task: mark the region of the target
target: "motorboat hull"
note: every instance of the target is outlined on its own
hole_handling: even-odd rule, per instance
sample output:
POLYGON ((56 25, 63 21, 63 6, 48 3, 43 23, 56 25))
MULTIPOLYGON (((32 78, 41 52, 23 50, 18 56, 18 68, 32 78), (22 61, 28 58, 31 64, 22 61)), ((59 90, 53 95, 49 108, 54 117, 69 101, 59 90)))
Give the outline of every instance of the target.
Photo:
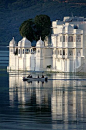
POLYGON ((47 77, 43 78, 31 78, 23 77, 23 81, 29 81, 27 82, 32 81, 47 81, 49 79, 47 77))

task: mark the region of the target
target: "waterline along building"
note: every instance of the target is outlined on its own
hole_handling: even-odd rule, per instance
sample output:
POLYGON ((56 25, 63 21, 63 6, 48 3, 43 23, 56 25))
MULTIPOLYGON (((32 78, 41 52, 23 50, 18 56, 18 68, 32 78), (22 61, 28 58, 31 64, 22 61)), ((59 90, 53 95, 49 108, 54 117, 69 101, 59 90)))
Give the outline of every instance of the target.
POLYGON ((57 20, 52 22, 52 31, 50 41, 52 42, 49 42, 49 40, 42 41, 40 36, 39 42, 38 40, 35 47, 33 47, 31 46, 31 42, 25 37, 16 44, 14 38, 10 41, 9 46, 9 66, 6 68, 10 71, 11 70, 19 70, 38 71, 46 71, 65 72, 85 72, 86 70, 86 18, 82 17, 76 17, 71 16, 73 17, 65 17, 64 16, 63 21, 57 20))

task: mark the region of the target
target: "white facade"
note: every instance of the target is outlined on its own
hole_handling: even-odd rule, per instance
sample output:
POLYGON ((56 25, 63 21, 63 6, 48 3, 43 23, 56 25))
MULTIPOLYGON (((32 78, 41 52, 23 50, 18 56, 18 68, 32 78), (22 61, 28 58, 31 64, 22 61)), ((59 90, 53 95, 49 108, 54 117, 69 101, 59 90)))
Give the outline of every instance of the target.
POLYGON ((17 46, 13 37, 12 41, 10 41, 9 46, 9 63, 8 70, 18 70, 45 71, 49 71, 68 72, 85 72, 86 70, 85 66, 86 62, 86 23, 86 19, 83 17, 64 17, 63 21, 61 21, 57 20, 52 22, 52 27, 51 42, 51 46, 50 44, 46 46, 45 45, 45 44, 41 39, 37 42, 36 47, 32 47, 31 44, 31 42, 24 37, 21 41, 18 42, 18 44, 17 46))

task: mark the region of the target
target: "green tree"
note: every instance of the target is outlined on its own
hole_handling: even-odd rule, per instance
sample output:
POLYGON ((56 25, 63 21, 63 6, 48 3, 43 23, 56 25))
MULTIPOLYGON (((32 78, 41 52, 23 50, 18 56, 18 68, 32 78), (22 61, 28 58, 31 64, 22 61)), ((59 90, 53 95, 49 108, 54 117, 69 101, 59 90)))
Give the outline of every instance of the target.
POLYGON ((22 37, 26 37, 27 39, 31 41, 36 40, 37 41, 38 39, 39 41, 40 35, 43 41, 47 35, 48 36, 50 32, 50 28, 51 24, 50 17, 49 17, 46 15, 38 15, 33 19, 35 20, 30 19, 26 21, 24 21, 21 25, 19 29, 19 31, 22 37))
POLYGON ((50 28, 51 24, 50 17, 46 15, 37 15, 34 20, 35 26, 36 26, 36 30, 35 35, 36 33, 35 37, 36 35, 35 39, 38 40, 40 37, 40 35, 43 41, 47 35, 48 36, 50 32, 50 28))
POLYGON ((22 37, 26 37, 28 40, 33 41, 34 39, 34 23, 32 19, 30 19, 28 20, 23 22, 20 27, 19 30, 20 33, 22 37))

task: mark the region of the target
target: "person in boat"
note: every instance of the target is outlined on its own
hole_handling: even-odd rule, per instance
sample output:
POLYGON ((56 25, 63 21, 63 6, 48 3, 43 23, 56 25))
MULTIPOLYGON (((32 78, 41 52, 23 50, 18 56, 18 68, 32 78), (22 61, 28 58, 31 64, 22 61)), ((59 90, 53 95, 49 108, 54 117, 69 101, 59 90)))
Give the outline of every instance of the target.
POLYGON ((32 78, 32 75, 30 75, 30 78, 32 78))
POLYGON ((44 78, 44 75, 42 73, 42 78, 44 78))
POLYGON ((27 78, 30 78, 30 75, 28 75, 27 78))

